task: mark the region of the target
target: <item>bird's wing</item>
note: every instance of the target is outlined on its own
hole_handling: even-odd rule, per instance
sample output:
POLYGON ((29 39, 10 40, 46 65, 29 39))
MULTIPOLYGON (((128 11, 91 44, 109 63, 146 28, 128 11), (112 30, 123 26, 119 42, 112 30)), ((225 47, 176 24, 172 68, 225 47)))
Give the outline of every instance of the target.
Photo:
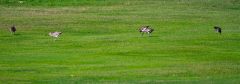
POLYGON ((146 27, 141 30, 144 31, 148 28, 146 27))
POLYGON ((146 30, 146 29, 150 26, 144 26, 139 29, 142 31, 146 30))
POLYGON ((55 32, 51 34, 54 36, 59 35, 59 32, 55 32))
POLYGON ((62 32, 54 32, 53 35, 59 35, 65 31, 60 31, 62 32))

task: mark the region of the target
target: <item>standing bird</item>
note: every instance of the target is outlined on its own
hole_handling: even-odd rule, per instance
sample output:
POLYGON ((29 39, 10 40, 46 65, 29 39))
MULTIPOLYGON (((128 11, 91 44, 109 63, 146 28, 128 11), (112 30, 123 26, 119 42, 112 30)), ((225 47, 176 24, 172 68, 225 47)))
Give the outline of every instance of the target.
POLYGON ((147 29, 149 26, 145 26, 141 27, 139 31, 140 33, 147 29))
POLYGON ((15 29, 14 24, 10 29, 11 33, 11 36, 13 31, 15 36, 16 27, 15 29))
POLYGON ((216 34, 218 34, 218 31, 221 35, 221 28, 219 27, 214 27, 215 31, 216 29, 216 34))
MULTIPOLYGON (((59 41, 58 35, 59 35, 65 31, 60 31, 62 32, 58 32, 50 33, 52 32, 48 33, 51 37, 55 37, 54 41, 55 41, 57 37, 59 41)), ((46 33, 45 37, 47 35, 46 33)))
POLYGON ((155 30, 151 28, 148 28, 144 30, 142 34, 143 37, 144 32, 148 33, 148 38, 151 34, 151 32, 155 30), (149 34, 150 32, 150 35, 149 34))

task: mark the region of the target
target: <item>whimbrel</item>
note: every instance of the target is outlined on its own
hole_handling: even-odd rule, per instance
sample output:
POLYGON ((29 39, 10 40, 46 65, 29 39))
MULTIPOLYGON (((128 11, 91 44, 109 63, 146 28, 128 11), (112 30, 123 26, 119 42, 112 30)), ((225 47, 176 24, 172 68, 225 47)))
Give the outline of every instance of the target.
POLYGON ((215 31, 216 29, 216 34, 218 34, 218 31, 221 35, 221 28, 219 27, 214 27, 215 31))
POLYGON ((11 36, 13 31, 15 36, 16 27, 15 29, 14 24, 10 29, 11 33, 11 36))
MULTIPOLYGON (((55 41, 57 37, 59 41, 59 39, 58 36, 65 31, 60 31, 62 32, 58 32, 50 33, 52 32, 48 33, 51 37, 55 37, 54 41, 55 41)), ((47 35, 46 33, 45 37, 47 35)))

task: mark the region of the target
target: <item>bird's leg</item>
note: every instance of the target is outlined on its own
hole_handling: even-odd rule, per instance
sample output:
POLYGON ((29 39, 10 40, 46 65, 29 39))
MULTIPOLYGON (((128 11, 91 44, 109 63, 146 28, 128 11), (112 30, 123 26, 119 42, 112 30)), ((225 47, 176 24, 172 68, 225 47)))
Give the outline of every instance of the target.
POLYGON ((55 42, 56 38, 56 36, 54 40, 55 42))
POLYGON ((149 32, 148 33, 148 37, 150 37, 149 32))
POLYGON ((143 31, 142 35, 142 37, 144 33, 143 31))
POLYGON ((216 30, 216 34, 218 34, 218 30, 216 30))

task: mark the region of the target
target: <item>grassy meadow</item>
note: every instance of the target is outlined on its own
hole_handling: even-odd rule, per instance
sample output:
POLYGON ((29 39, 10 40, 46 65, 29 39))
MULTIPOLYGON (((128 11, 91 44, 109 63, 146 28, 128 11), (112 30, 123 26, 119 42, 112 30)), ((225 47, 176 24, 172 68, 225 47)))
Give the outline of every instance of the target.
POLYGON ((53 83, 66 84, 70 83, 97 84, 186 84, 236 84, 240 83, 240 17, 240 0, 22 0, 21 4, 18 0, 0 0, 0 84, 33 83, 53 83), (154 30, 149 38, 147 34, 139 34, 139 28, 148 25, 154 30), (59 40, 54 41, 54 38, 44 34, 57 31, 65 31, 59 36, 59 40), (222 27, 222 34, 215 34, 214 26, 222 27), (11 35, 10 28, 14 24, 17 30, 15 35, 11 35))

